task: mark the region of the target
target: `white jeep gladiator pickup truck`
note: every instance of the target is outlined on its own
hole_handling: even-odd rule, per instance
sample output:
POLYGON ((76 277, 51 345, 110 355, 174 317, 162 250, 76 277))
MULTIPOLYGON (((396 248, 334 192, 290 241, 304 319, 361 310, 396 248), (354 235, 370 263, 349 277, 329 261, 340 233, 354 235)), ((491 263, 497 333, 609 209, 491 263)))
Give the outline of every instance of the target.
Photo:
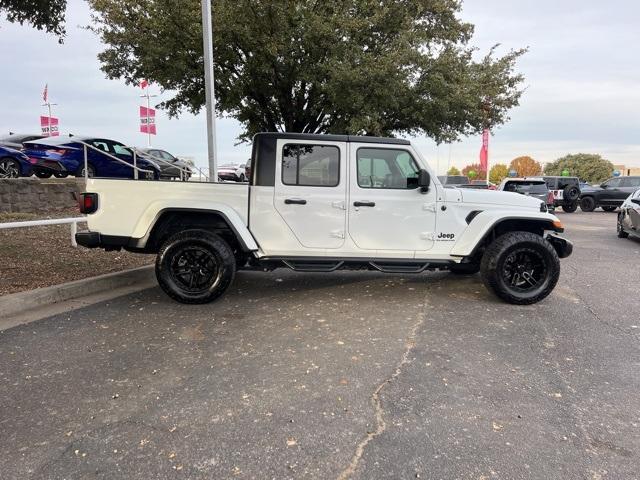
POLYGON ((545 202, 515 193, 444 188, 422 157, 407 140, 356 136, 279 133, 260 133, 254 138, 250 184, 142 181, 107 179, 90 179, 80 199, 81 210, 88 215, 89 231, 76 234, 79 245, 157 254, 155 270, 161 288, 173 299, 186 303, 212 302, 230 286, 237 269, 270 270, 281 267, 308 272, 329 272, 339 269, 370 269, 392 273, 418 273, 426 270, 447 269, 454 273, 473 274, 480 270, 485 286, 503 300, 516 304, 532 304, 548 296, 559 279, 560 259, 572 254, 572 244, 555 233, 564 231, 560 220, 548 212, 545 202))

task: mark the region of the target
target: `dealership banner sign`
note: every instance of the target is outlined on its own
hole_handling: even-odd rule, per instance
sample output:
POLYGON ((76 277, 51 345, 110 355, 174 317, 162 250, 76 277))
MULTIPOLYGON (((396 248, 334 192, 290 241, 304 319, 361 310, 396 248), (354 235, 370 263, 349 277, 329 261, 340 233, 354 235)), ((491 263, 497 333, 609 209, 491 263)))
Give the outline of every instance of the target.
POLYGON ((149 134, 156 135, 155 113, 155 109, 139 106, 140 116, 140 132, 149 134))
POLYGON ((50 136, 59 136, 59 119, 54 117, 44 116, 40 116, 41 131, 42 135, 49 137, 50 136))

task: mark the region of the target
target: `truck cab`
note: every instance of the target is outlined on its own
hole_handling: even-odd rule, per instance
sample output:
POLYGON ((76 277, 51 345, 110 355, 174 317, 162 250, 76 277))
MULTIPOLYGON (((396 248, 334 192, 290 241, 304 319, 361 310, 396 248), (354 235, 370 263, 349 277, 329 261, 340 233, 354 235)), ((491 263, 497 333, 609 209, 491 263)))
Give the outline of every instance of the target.
POLYGON ((367 268, 385 272, 417 273, 433 268, 469 274, 482 270, 489 288, 511 303, 531 303, 544 298, 554 287, 559 271, 558 258, 571 254, 571 244, 554 233, 563 231, 559 219, 547 212, 546 203, 514 193, 444 188, 423 158, 408 140, 359 136, 282 133, 260 133, 254 137, 250 184, 205 184, 166 182, 137 182, 91 179, 81 199, 94 198, 96 207, 88 217, 90 232, 78 233, 77 242, 88 247, 119 248, 157 254, 156 271, 160 285, 172 297, 191 304, 214 300, 230 283, 237 268, 267 269, 285 267, 300 271, 330 271, 347 268, 367 268), (500 270, 505 270, 513 289, 506 288, 500 270), (502 263, 489 261, 506 255, 502 263), (499 250, 495 245, 498 238, 502 240, 499 250))

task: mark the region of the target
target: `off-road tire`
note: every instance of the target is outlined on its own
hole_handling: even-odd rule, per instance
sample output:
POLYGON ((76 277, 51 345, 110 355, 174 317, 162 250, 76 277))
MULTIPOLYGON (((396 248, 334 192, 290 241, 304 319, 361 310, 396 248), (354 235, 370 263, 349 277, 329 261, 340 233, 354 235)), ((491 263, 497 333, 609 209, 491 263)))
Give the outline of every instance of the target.
POLYGON ((574 203, 566 204, 562 205, 562 210, 567 213, 573 213, 577 210, 578 206, 578 202, 572 202, 574 203))
POLYGON ((617 206, 602 206, 601 208, 606 212, 614 212, 617 208, 617 206))
POLYGON ((588 197, 583 197, 580 201, 580 207, 582 211, 587 212, 593 212, 597 206, 594 198, 590 196, 586 196, 588 197))
POLYGON ((618 238, 627 238, 629 235, 623 228, 621 219, 622 213, 618 213, 617 226, 617 234, 618 238))
POLYGON ((573 185, 568 185, 564 188, 563 193, 563 198, 568 201, 573 203, 573 202, 577 201, 580 195, 580 190, 577 186, 573 185))
POLYGON ((560 273, 560 265, 559 258, 553 246, 541 236, 530 232, 517 231, 506 233, 493 241, 486 249, 481 262, 481 274, 483 282, 487 288, 503 300, 511 304, 524 305, 531 304, 541 301, 549 295, 557 283, 560 273), (529 291, 520 291, 515 287, 507 284, 505 276, 505 263, 513 255, 523 253, 535 256, 544 265, 544 271, 537 287, 529 291))
POLYGON ((173 235, 163 242, 157 255, 155 269, 157 279, 160 286, 165 293, 176 301, 187 304, 202 304, 211 302, 223 294, 233 281, 236 269, 236 259, 230 246, 219 236, 205 230, 192 229, 180 232, 173 235), (204 282, 201 288, 195 288, 189 289, 185 284, 185 276, 181 277, 179 273, 180 268, 191 270, 191 279, 196 275, 204 276, 203 269, 212 270, 211 279, 204 282), (187 268, 179 263, 187 257, 195 255, 195 251, 202 255, 197 258, 201 261, 195 261, 187 268), (206 269, 203 265, 206 261, 207 265, 206 269))

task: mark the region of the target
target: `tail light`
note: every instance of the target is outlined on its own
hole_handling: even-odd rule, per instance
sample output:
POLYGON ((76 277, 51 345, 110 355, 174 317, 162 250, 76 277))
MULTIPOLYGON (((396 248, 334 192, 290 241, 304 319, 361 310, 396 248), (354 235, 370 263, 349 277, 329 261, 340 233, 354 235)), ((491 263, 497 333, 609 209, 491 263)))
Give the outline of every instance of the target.
POLYGON ((84 192, 80 194, 79 200, 79 204, 80 212, 84 214, 90 214, 95 212, 98 208, 98 193, 88 193, 84 192))
POLYGON ((555 197, 552 191, 549 191, 547 197, 547 204, 551 205, 554 204, 555 197))

